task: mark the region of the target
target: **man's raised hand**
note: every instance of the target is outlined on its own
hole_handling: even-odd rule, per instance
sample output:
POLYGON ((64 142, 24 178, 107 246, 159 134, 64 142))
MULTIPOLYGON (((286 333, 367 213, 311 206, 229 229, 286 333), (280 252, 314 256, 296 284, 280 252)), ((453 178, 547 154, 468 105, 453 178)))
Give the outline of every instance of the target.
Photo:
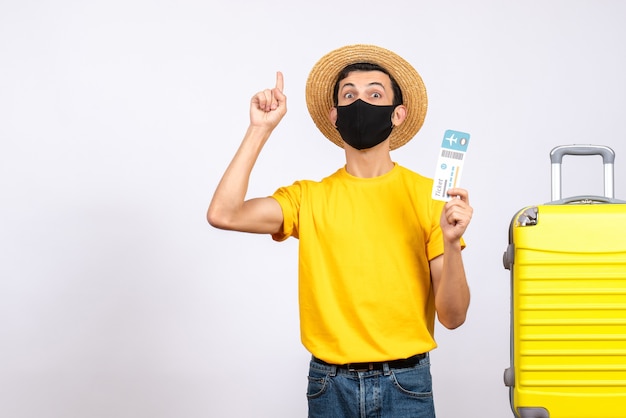
POLYGON ((250 114, 250 122, 252 126, 267 127, 271 129, 275 128, 287 111, 286 102, 286 97, 283 93, 284 85, 283 73, 279 71, 276 74, 276 84, 274 88, 261 91, 254 95, 251 101, 250 114))

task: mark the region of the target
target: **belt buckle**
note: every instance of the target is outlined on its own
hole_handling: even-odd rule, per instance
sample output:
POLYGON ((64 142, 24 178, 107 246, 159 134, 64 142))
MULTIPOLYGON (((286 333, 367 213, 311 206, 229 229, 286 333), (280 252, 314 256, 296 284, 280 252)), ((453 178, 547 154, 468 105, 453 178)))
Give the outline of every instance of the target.
POLYGON ((350 363, 346 365, 349 372, 362 372, 373 371, 374 369, 374 363, 369 362, 371 363, 350 363))

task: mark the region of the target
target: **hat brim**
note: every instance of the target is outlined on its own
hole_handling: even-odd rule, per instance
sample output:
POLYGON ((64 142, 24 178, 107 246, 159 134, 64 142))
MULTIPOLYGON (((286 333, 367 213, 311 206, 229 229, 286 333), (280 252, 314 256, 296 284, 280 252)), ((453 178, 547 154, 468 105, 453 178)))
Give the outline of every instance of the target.
POLYGON ((390 135, 390 149, 395 149, 405 144, 412 139, 423 125, 427 110, 427 95, 425 86, 419 73, 403 58, 391 51, 374 45, 356 44, 342 47, 332 51, 321 58, 313 67, 307 80, 305 96, 308 110, 315 124, 325 137, 337 145, 343 148, 344 144, 339 132, 329 119, 330 110, 334 107, 333 98, 333 92, 334 86, 341 71, 348 65, 358 63, 370 63, 378 65, 385 69, 398 84, 402 92, 403 102, 407 109, 407 116, 403 123, 393 129, 390 135))

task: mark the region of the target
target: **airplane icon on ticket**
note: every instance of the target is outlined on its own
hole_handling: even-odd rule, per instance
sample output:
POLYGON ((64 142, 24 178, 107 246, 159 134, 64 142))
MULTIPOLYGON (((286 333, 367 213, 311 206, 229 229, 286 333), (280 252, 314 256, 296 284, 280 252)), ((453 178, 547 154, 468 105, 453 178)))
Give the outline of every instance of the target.
POLYGON ((450 145, 457 143, 458 139, 454 134, 453 132, 452 132, 449 137, 445 138, 445 140, 449 141, 450 145))

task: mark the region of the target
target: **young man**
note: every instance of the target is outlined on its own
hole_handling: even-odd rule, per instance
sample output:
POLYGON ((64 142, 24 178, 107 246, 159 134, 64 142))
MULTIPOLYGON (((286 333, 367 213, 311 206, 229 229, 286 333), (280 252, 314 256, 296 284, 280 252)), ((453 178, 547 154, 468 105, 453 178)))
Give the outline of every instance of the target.
POLYGON ((208 222, 216 228, 269 234, 278 241, 291 237, 299 238, 299 296, 302 343, 312 354, 308 384, 309 417, 435 417, 428 351, 435 349, 434 314, 445 327, 452 329, 464 323, 470 299, 461 253, 464 243, 462 237, 473 215, 467 191, 456 187, 448 193, 455 198, 446 203, 431 199, 432 181, 393 162, 389 151, 409 142, 422 126, 427 108, 427 96, 421 77, 411 65, 393 52, 371 45, 350 45, 330 52, 319 60, 309 75, 306 92, 307 107, 316 125, 327 138, 344 149, 346 165, 321 181, 300 181, 277 190, 272 196, 245 200, 248 180, 261 149, 286 112, 286 98, 283 92, 283 75, 277 72, 276 87, 258 92, 251 100, 249 127, 239 148, 217 187, 207 213, 208 222))

